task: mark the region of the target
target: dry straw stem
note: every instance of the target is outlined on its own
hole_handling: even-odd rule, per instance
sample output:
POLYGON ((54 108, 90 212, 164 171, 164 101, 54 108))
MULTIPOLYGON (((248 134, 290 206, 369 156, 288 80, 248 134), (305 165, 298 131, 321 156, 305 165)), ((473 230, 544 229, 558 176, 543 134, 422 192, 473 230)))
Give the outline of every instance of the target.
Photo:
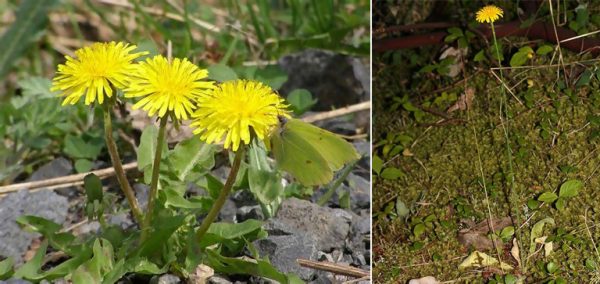
POLYGON ((370 276, 370 272, 365 270, 350 266, 337 264, 336 263, 321 261, 323 262, 309 260, 305 259, 297 259, 297 263, 301 266, 314 269, 319 270, 330 272, 335 274, 361 278, 370 276))
MULTIPOLYGON (((101 179, 104 179, 113 176, 115 172, 113 167, 103 169, 84 173, 83 173, 60 177, 37 181, 14 184, 0 187, 0 196, 8 193, 17 191, 23 189, 27 189, 31 190, 45 187, 51 189, 67 187, 80 182, 82 183, 85 176, 89 174, 93 174, 97 176, 101 179)), ((134 162, 123 165, 123 170, 126 171, 138 168, 137 167, 137 162, 134 162)))

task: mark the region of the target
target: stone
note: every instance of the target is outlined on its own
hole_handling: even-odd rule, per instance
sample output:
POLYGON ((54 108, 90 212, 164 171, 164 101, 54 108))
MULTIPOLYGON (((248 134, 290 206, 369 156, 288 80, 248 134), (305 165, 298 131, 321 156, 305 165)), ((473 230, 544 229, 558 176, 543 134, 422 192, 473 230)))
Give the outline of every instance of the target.
POLYGON ((288 75, 288 79, 280 89, 280 93, 286 96, 292 91, 299 88, 308 90, 318 100, 314 110, 320 111, 329 110, 333 107, 342 107, 363 101, 369 99, 369 75, 367 66, 359 59, 349 56, 335 53, 328 51, 313 49, 309 49, 304 51, 284 56, 280 58, 278 64, 288 75))
POLYGON ((179 277, 171 274, 163 274, 165 275, 161 275, 156 282, 156 284, 176 284, 183 283, 179 277))
POLYGON ((73 167, 70 161, 64 158, 60 157, 45 164, 36 170, 26 181, 38 181, 53 178, 64 176, 71 174, 73 170, 73 167))
POLYGON ((221 209, 218 216, 219 216, 219 221, 224 222, 236 222, 236 216, 237 210, 236 205, 231 199, 227 199, 225 203, 221 209))
POLYGON ((316 242, 317 249, 323 251, 329 251, 334 248, 339 248, 343 247, 350 231, 350 225, 353 218, 353 214, 341 209, 335 209, 319 206, 308 201, 302 200, 295 198, 291 198, 283 201, 275 217, 269 220, 265 226, 270 235, 305 235, 313 237, 316 242))
POLYGON ((286 273, 294 273, 304 280, 308 280, 312 278, 314 273, 314 270, 302 267, 295 261, 300 258, 315 260, 317 255, 316 240, 309 235, 296 234, 298 235, 275 235, 269 236, 265 239, 255 241, 254 244, 260 255, 268 256, 272 264, 280 271, 286 273))
POLYGON ((120 227, 125 230, 135 226, 135 224, 131 218, 130 215, 124 212, 122 212, 115 215, 110 215, 108 219, 108 223, 112 225, 116 225, 120 227))
POLYGON ((136 197, 138 201, 138 205, 139 205, 141 210, 145 211, 148 201, 149 197, 150 187, 145 184, 137 183, 133 185, 133 189, 135 193, 136 197))
MULTIPOLYGON (((69 175, 73 172, 73 167, 71 161, 63 157, 59 157, 43 165, 36 170, 26 181, 37 181, 69 175)), ((71 186, 69 187, 56 189, 55 192, 63 196, 67 197, 72 198, 78 195, 78 191, 76 187, 71 186)))
POLYGON ((232 196, 229 198, 234 202, 237 207, 250 206, 257 205, 258 203, 252 193, 248 190, 239 190, 230 195, 232 196))
POLYGON ((16 264, 21 264, 23 260, 22 256, 27 250, 33 239, 39 237, 39 234, 27 232, 21 229, 16 222, 16 219, 25 215, 31 215, 40 217, 51 220, 62 225, 65 221, 67 216, 69 205, 67 198, 57 194, 49 190, 42 190, 35 192, 31 192, 27 190, 22 190, 17 192, 11 193, 0 199, 0 256, 8 257, 10 256, 14 258, 16 264))
POLYGON ((264 217, 263 212, 260 206, 258 205, 254 205, 256 206, 244 206, 237 209, 236 218, 237 222, 242 222, 249 219, 264 220, 264 217))
POLYGON ((217 275, 216 275, 214 276, 213 276, 208 279, 208 283, 211 284, 232 284, 232 282, 225 278, 217 275))
POLYGON ((0 284, 31 284, 32 282, 26 280, 20 279, 16 279, 12 278, 4 281, 0 280, 0 284))

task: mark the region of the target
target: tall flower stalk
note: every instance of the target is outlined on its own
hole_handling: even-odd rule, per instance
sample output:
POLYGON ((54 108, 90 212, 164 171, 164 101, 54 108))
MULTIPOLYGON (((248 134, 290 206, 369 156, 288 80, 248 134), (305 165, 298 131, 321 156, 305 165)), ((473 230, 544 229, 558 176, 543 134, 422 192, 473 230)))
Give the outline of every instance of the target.
POLYGON ((140 108, 148 112, 149 116, 157 115, 160 120, 156 151, 154 155, 149 198, 142 226, 142 234, 141 241, 145 240, 150 232, 159 185, 159 178, 162 149, 164 143, 166 127, 169 117, 173 117, 175 123, 188 118, 190 114, 196 107, 196 98, 214 89, 214 83, 206 80, 209 72, 205 69, 201 69, 186 59, 177 58, 170 60, 160 54, 139 63, 131 75, 130 86, 124 90, 125 98, 141 97, 139 101, 133 105, 133 109, 140 108))
POLYGON ((200 139, 210 143, 218 143, 224 140, 224 148, 235 152, 235 158, 229 175, 217 199, 196 233, 196 240, 200 241, 216 218, 223 206, 235 182, 247 146, 254 139, 264 140, 278 124, 278 116, 289 117, 289 112, 282 98, 277 95, 270 87, 257 81, 237 80, 225 82, 219 85, 213 92, 201 95, 198 99, 198 109, 192 114, 193 120, 191 126, 195 128, 194 134, 200 135, 200 139))
POLYGON ((89 105, 96 103, 102 106, 104 116, 105 138, 108 150, 120 187, 127 199, 137 223, 142 223, 142 214, 133 190, 127 179, 118 153, 116 144, 112 135, 112 122, 110 113, 115 102, 116 89, 124 89, 129 76, 135 65, 132 61, 148 52, 131 53, 137 46, 123 43, 109 42, 111 43, 98 43, 76 50, 74 58, 66 55, 66 63, 58 65, 57 75, 53 80, 51 90, 60 92, 60 96, 65 97, 61 105, 74 104, 80 101, 81 97, 85 97, 84 104, 89 105))
MULTIPOLYGON (((508 178, 509 188, 509 204, 518 204, 518 198, 515 186, 515 179, 513 167, 513 158, 509 130, 508 96, 504 87, 501 87, 502 96, 500 99, 500 116, 505 139, 506 151, 508 163, 508 168, 509 174, 508 178), (502 115, 504 115, 504 119, 502 119, 502 115)), ((491 28, 494 46, 499 67, 502 67, 500 50, 496 36, 494 22, 503 16, 503 11, 499 7, 492 5, 488 5, 479 10, 476 15, 476 20, 481 23, 489 23, 491 28)), ((521 223, 521 219, 519 210, 519 206, 511 206, 513 212, 511 213, 515 216, 517 225, 521 223)), ((521 242, 522 236, 522 230, 517 228, 519 247, 522 248, 521 242)), ((504 80, 502 68, 498 68, 501 84, 504 80)), ((521 268, 524 272, 526 268, 524 263, 521 264, 521 268)))

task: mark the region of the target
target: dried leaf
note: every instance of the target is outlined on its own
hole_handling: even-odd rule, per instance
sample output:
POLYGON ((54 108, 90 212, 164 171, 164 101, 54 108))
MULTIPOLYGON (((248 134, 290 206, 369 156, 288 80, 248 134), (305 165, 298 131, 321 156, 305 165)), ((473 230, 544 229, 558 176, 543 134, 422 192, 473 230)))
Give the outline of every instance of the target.
POLYGON ((545 257, 547 257, 552 253, 553 249, 553 242, 546 242, 548 243, 544 243, 544 247, 545 257))
POLYGON ((196 284, 203 284, 208 283, 208 279, 214 275, 214 269, 206 265, 202 264, 201 264, 197 266, 195 271, 193 275, 192 276, 191 274, 189 279, 191 283, 196 284))
POLYGON ((511 270, 514 268, 509 264, 504 262, 500 262, 495 258, 484 253, 478 251, 474 251, 459 265, 459 269, 475 268, 488 267, 498 267, 504 270, 511 270))
POLYGON ((454 105, 453 105, 446 111, 449 113, 459 110, 466 110, 470 108, 472 104, 474 97, 475 93, 475 89, 471 87, 470 87, 465 90, 465 93, 460 96, 454 105))
MULTIPOLYGON (((494 229, 495 231, 499 231, 508 226, 512 224, 510 217, 505 217, 499 218, 492 219, 491 223, 486 219, 474 225, 471 223, 469 229, 461 230, 458 234, 458 241, 466 247, 472 247, 479 251, 485 251, 490 250, 494 248, 494 243, 488 236, 490 232, 490 224, 494 229)), ((497 240, 497 245, 501 247, 502 243, 501 240, 497 240)))
POLYGON ((434 277, 432 276, 428 276, 417 279, 413 279, 408 282, 408 284, 437 284, 441 283, 434 277))
POLYGON ((513 245, 510 251, 511 254, 516 261, 519 267, 520 266, 521 266, 520 252, 517 240, 516 238, 513 238, 513 242, 512 243, 513 245))

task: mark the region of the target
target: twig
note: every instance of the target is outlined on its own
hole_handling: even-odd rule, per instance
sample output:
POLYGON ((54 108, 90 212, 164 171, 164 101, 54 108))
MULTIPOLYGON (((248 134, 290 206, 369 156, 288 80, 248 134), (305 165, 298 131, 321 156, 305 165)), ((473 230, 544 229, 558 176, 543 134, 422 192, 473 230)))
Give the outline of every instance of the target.
MULTIPOLYGON (((27 189, 31 190, 46 187, 58 188, 71 186, 73 182, 74 183, 81 182, 85 176, 91 173, 97 176, 102 179, 107 178, 115 174, 114 167, 83 173, 60 177, 37 181, 14 184, 0 187, 0 195, 21 190, 22 189, 27 189)), ((126 171, 137 168, 137 162, 134 162, 123 165, 123 170, 126 171)))
POLYGON ((337 264, 335 263, 323 261, 321 262, 317 261, 313 261, 305 259, 297 259, 297 263, 301 266, 314 269, 319 270, 330 272, 336 274, 354 277, 361 278, 370 276, 370 272, 365 270, 350 266, 337 264))
POLYGON ((342 108, 326 112, 319 113, 302 118, 303 121, 310 123, 344 115, 364 110, 370 109, 371 101, 367 101, 352 105, 342 108))

